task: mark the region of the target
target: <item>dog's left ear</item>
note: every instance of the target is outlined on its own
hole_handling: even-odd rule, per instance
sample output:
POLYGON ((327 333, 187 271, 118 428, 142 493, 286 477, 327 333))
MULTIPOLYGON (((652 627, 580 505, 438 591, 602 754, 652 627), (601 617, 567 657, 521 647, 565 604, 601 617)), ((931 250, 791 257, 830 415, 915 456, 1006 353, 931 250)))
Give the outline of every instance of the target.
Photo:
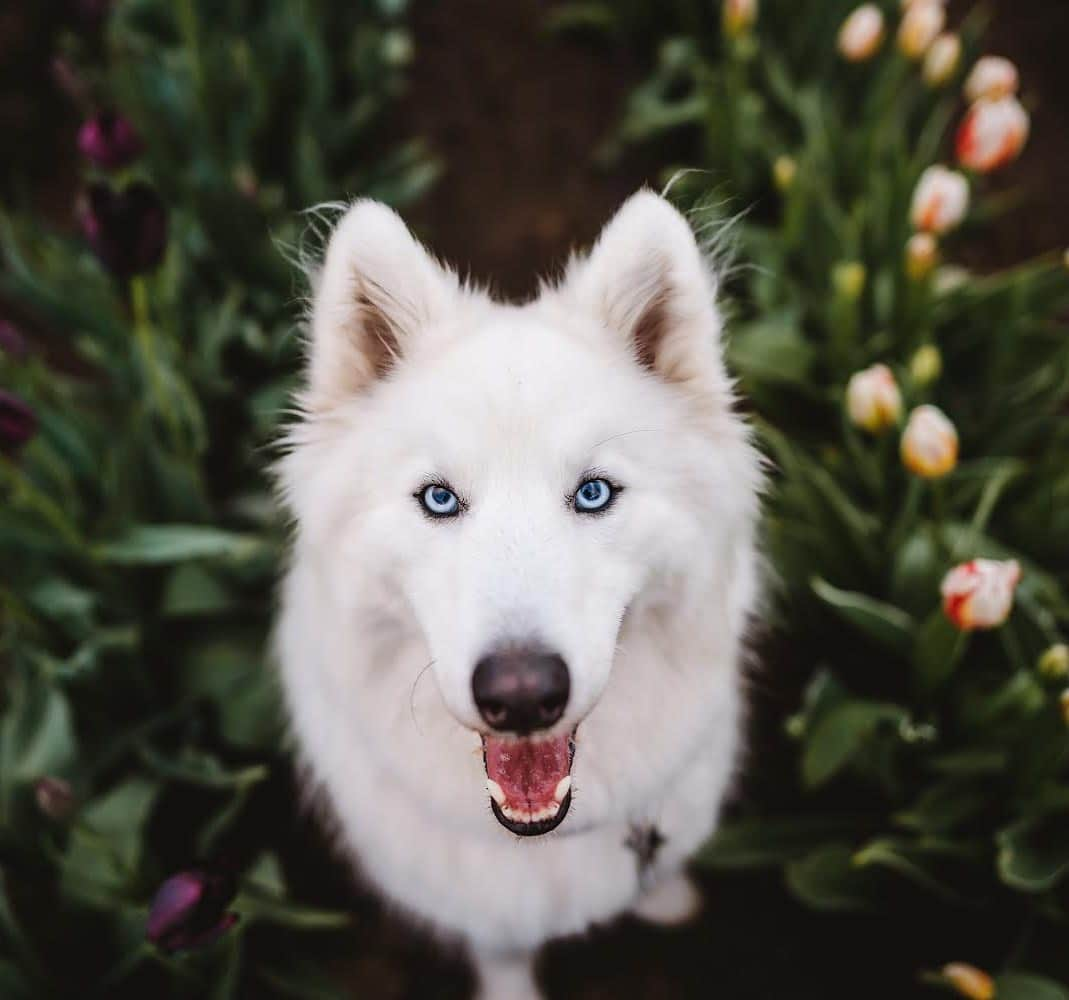
POLYGON ((715 303, 716 289, 712 274, 686 219, 669 202, 650 191, 640 191, 627 200, 603 231, 587 258, 574 262, 562 285, 562 292, 587 313, 593 313, 614 337, 622 337, 639 365, 667 381, 706 391, 726 390, 726 378, 720 356, 720 319, 715 303))

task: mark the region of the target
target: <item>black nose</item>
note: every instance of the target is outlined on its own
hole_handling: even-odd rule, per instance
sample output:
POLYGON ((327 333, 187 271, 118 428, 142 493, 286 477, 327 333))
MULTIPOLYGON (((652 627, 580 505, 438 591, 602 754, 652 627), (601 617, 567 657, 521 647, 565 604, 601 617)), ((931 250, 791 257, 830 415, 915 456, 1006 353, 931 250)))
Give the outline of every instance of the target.
POLYGON ((563 714, 570 693, 570 679, 566 663, 561 656, 535 649, 512 648, 485 655, 477 664, 472 678, 474 699, 482 718, 494 729, 524 734, 552 726, 563 714))

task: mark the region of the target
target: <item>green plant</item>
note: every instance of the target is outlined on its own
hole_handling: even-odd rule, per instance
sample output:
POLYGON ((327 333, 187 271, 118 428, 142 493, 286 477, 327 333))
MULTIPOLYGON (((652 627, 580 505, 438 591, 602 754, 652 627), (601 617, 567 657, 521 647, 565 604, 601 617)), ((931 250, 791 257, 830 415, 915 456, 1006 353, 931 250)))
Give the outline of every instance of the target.
MULTIPOLYGON (((878 3, 878 36, 839 38, 852 0, 762 0, 756 23, 721 33, 713 4, 673 5, 674 15, 651 25, 643 5, 625 5, 605 19, 618 33, 652 30, 660 45, 653 74, 634 92, 620 129, 620 141, 637 143, 678 130, 699 170, 678 174, 671 190, 732 241, 727 349, 775 472, 768 502, 767 547, 776 580, 775 623, 785 649, 812 677, 801 706, 785 726, 795 749, 798 788, 728 824, 701 857, 711 867, 783 864, 790 888, 817 909, 878 909, 899 898, 903 881, 972 912, 1019 912, 1021 929, 1048 921, 1064 925, 1069 887, 1069 729, 1066 712, 1069 551, 1069 277, 1061 251, 998 273, 979 273, 953 263, 1018 196, 990 193, 988 175, 1019 153, 1026 114, 1013 96, 993 92, 966 111, 959 86, 977 55, 983 19, 975 15, 921 64, 932 38, 896 37, 900 17, 941 18, 922 1, 878 3), (899 436, 907 415, 933 403, 953 421, 936 468, 918 459, 918 423, 899 436), (990 570, 996 594, 979 622, 956 589, 990 570), (974 168, 965 174, 927 171, 941 158, 974 168), (726 203, 743 212, 725 225, 726 203), (975 209, 959 228, 970 192, 975 209)), ((1060 955, 1031 954, 1026 931, 988 964, 1041 962, 1055 977, 1069 974, 1060 955)), ((998 997, 1067 996, 1057 985, 1018 976, 998 982, 998 997)))
POLYGON ((91 118, 80 136, 88 188, 69 230, 50 229, 29 207, 0 213, 0 292, 24 331, 5 324, 0 350, 5 393, 0 402, 0 551, 0 656, 5 684, 0 727, 0 992, 6 997, 82 994, 90 983, 106 995, 230 996, 238 992, 324 995, 323 974, 308 963, 309 937, 293 931, 344 926, 348 916, 304 905, 286 885, 286 838, 296 812, 266 646, 277 562, 284 534, 269 496, 266 453, 298 368, 298 277, 290 259, 310 224, 298 211, 344 192, 403 204, 427 189, 436 168, 416 143, 391 147, 382 118, 402 88, 411 48, 401 0, 366 0, 344 4, 263 0, 130 0, 113 6, 100 33, 82 24, 62 32, 61 79, 91 118), (237 925, 210 948, 172 955, 165 950, 205 943, 231 920, 224 914, 236 891, 237 925), (165 877, 186 869, 156 900, 155 946, 145 940, 146 907, 165 877))

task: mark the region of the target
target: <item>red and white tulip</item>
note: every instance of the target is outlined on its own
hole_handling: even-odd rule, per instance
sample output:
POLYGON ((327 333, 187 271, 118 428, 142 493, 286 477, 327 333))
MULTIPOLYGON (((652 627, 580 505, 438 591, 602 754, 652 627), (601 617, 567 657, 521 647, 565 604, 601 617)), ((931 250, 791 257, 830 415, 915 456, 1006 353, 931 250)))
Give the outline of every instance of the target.
POLYGON ((963 175, 941 166, 934 166, 927 169, 921 177, 915 190, 911 208, 911 221, 916 230, 940 235, 956 227, 964 218, 969 208, 969 188, 967 180, 963 175))
POLYGON ((1015 97, 1007 96, 996 99, 981 98, 970 108, 957 133, 956 148, 958 160, 963 166, 981 173, 989 173, 1015 160, 1026 144, 1030 130, 1030 119, 1027 112, 1015 97))
POLYGON ((955 626, 964 631, 995 628, 1003 624, 1012 612, 1015 591, 1021 579, 1021 567, 1016 560, 973 559, 952 569, 943 580, 941 587, 944 613, 955 626))

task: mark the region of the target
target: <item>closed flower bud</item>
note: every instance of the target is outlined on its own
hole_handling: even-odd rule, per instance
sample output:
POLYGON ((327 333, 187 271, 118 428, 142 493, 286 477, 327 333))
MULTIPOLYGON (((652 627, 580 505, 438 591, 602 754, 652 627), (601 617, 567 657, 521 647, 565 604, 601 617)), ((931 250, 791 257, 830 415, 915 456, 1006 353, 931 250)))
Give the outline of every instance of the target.
POLYGON ((25 358, 28 353, 28 348, 25 338, 14 325, 6 321, 0 320, 0 351, 17 361, 25 358))
POLYGON ((785 193, 792 187, 797 173, 797 164, 793 157, 785 155, 780 155, 773 164, 773 178, 778 191, 785 193))
POLYGON ((13 457, 37 434, 38 422, 34 411, 20 398, 4 390, 0 390, 0 453, 13 457))
POLYGON ((102 263, 117 277, 127 278, 154 270, 162 260, 166 246, 167 218, 164 206, 156 192, 144 182, 134 182, 119 192, 104 184, 95 184, 90 187, 82 220, 82 228, 87 241, 102 263))
POLYGON ((69 782, 55 777, 44 777, 37 780, 34 785, 34 794, 36 802, 40 811, 51 819, 62 822, 69 818, 75 809, 75 798, 69 782))
POLYGON ((1008 619, 1013 606, 1014 593, 1021 578, 1021 568, 1016 560, 1003 561, 984 559, 975 559, 951 569, 941 584, 944 614, 960 630, 988 629, 1000 626, 1008 619))
POLYGON ((917 60, 923 57, 942 30, 946 19, 946 12, 941 2, 937 0, 915 0, 906 8, 898 33, 898 45, 901 52, 909 59, 917 60))
POLYGON ((837 295, 844 300, 852 302, 857 301, 864 291, 867 280, 867 270, 863 263, 855 261, 847 261, 835 265, 832 272, 832 284, 837 295))
POLYGON ((881 47, 884 37, 884 16, 882 10, 874 4, 868 3, 857 8, 843 22, 838 35, 838 49, 844 58, 852 62, 863 62, 872 58, 881 47))
POLYGON ((995 56, 985 56, 978 60, 966 80, 964 87, 964 93, 967 101, 974 102, 985 98, 995 100, 1016 94, 1019 84, 1019 75, 1016 65, 1006 58, 995 56))
POLYGON ((1027 142, 1030 130, 1029 114, 1014 96, 1008 96, 997 99, 980 99, 970 108, 957 133, 956 148, 958 160, 963 166, 981 173, 988 173, 1008 164, 1018 157, 1027 142))
POLYGON ((938 348, 933 345, 924 345, 917 350, 910 361, 910 373, 915 383, 922 386, 928 385, 937 380, 942 372, 942 357, 938 348))
POLYGON ((852 423, 873 434, 877 434, 897 424, 902 412, 901 395, 892 371, 885 364, 877 364, 853 375, 849 381, 846 391, 847 412, 852 423))
POLYGON ((1061 679, 1069 676, 1069 645, 1061 643, 1050 646, 1040 657, 1037 665, 1039 673, 1049 679, 1061 679))
POLYGON ((923 69, 924 80, 930 87, 937 88, 946 85, 955 75, 960 64, 962 52, 962 42, 958 35, 951 33, 945 33, 936 38, 926 54, 923 69))
POLYGON ((99 168, 114 170, 128 165, 136 159, 142 148, 141 141, 129 120, 124 116, 111 112, 102 112, 82 124, 78 134, 78 148, 84 157, 99 168))
POLYGON ((146 927, 146 936, 149 941, 168 952, 199 947, 211 943, 237 921, 237 914, 226 911, 237 891, 232 876, 201 870, 187 870, 179 873, 166 880, 159 888, 150 906, 146 927))
POLYGON ((993 1000, 996 995, 995 985, 990 975, 970 965, 963 963, 950 963, 941 969, 941 974, 946 983, 955 989, 958 994, 971 1000, 993 1000))
POLYGON ((966 215, 969 205, 969 188, 967 179, 961 174, 937 165, 929 168, 922 174, 914 193, 911 209, 911 220, 915 229, 940 235, 958 226, 966 215))
POLYGON ((730 37, 737 37, 748 31, 756 21, 758 13, 758 0, 724 0, 722 14, 724 31, 730 37))
POLYGON ((939 261, 939 251, 937 239, 930 232, 918 232, 911 237, 907 244, 906 251, 906 270, 909 277, 915 281, 921 281, 930 274, 939 261))
POLYGON ((909 471, 923 478, 939 478, 951 472, 957 464, 959 441, 955 427, 942 411, 932 405, 923 405, 912 411, 901 439, 901 455, 903 462, 909 471))

